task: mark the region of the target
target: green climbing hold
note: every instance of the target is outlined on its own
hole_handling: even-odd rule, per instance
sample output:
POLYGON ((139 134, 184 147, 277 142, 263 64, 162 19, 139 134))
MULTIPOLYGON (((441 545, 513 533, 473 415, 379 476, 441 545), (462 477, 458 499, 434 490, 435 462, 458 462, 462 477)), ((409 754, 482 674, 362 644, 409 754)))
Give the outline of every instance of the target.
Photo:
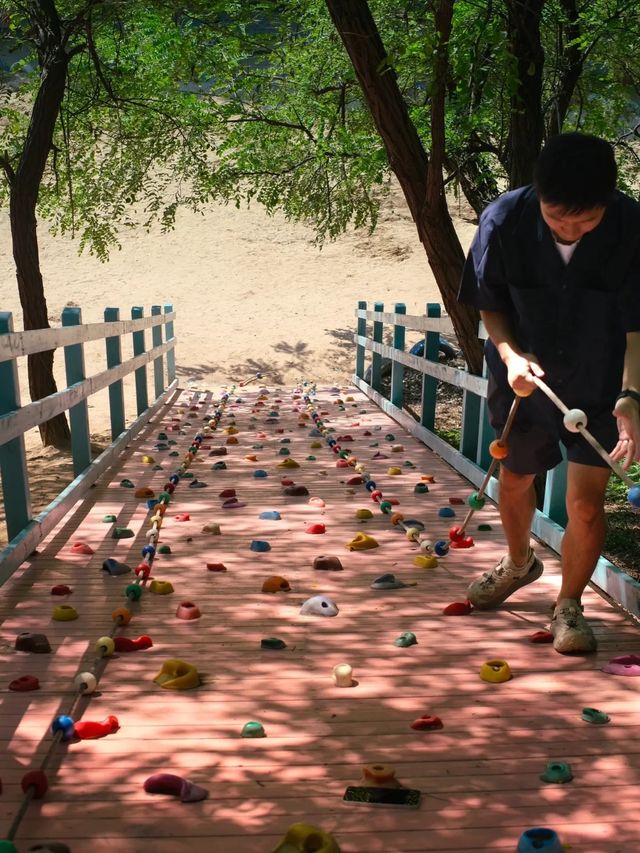
POLYGON ((564 784, 569 782, 574 778, 569 764, 565 762, 549 762, 546 766, 544 773, 540 777, 541 780, 545 782, 557 784, 564 784))
POLYGON ((155 449, 159 451, 167 450, 169 445, 163 442, 160 442, 155 445, 155 449))
POLYGON ((112 538, 117 539, 123 539, 132 538, 136 535, 134 533, 131 529, 124 527, 115 527, 112 533, 112 538))
POLYGON ((192 479, 195 477, 194 476, 193 472, 187 471, 182 475, 183 479, 192 479))
POLYGON ((17 846, 11 841, 7 840, 0 840, 0 853, 19 853, 17 846))
POLYGON ((271 637, 269 638, 265 638, 261 640, 261 649, 269 649, 278 650, 286 648, 286 644, 282 639, 276 638, 271 637))
POLYGON ((159 464, 155 464, 152 468, 153 471, 156 471, 163 470, 163 466, 159 464))
POLYGON ((492 526, 490 524, 486 523, 482 523, 478 525, 477 529, 480 531, 488 531, 492 530, 492 526))
POLYGON ((395 441, 395 435, 390 433, 385 435, 385 440, 389 442, 391 442, 395 441))
POLYGON ((163 554, 168 554, 172 553, 169 545, 163 544, 165 545, 161 545, 158 549, 158 553, 163 554))
POLYGON ((112 523, 116 522, 116 516, 112 514, 106 514, 108 515, 104 515, 102 521, 105 523, 112 523))
POLYGON ((121 487, 126 488, 134 488, 134 486, 133 482, 126 478, 122 480, 121 479, 120 485, 121 487))
POLYGON ((158 441, 167 441, 168 437, 166 433, 164 432, 159 432, 157 438, 158 441))
POLYGON ((280 441, 281 444, 289 444, 291 440, 289 439, 291 438, 282 438, 280 441))
POLYGON ((212 470, 225 470, 227 467, 225 462, 224 461, 221 461, 214 463, 211 469, 212 470))
POLYGON ((402 648, 411 646, 417 643, 417 639, 414 633, 410 632, 405 632, 399 637, 394 641, 394 645, 402 648))
POLYGON ((262 444, 254 444, 252 447, 252 449, 260 450, 263 449, 264 445, 262 444))
POLYGON ((610 718, 606 713, 594 708, 583 708, 581 714, 581 718, 586 722, 596 725, 603 725, 609 722, 610 718))
POLYGON ((143 590, 141 586, 137 584, 133 583, 127 586, 125 591, 125 595, 129 600, 134 601, 138 601, 141 599, 143 590))
POLYGON ((179 452, 174 450, 175 451, 170 452, 169 456, 172 457, 177 457, 180 455, 179 452))
POLYGON ((415 464, 408 460, 403 463, 405 467, 414 468, 415 468, 415 464))
POLYGON ((243 727, 241 735, 244 738, 261 738, 266 737, 266 733, 262 724, 255 721, 251 721, 246 723, 243 727))
POLYGON ((280 456, 286 456, 290 455, 290 450, 286 447, 281 447, 278 452, 280 456))
POLYGON ((316 456, 312 455, 308 455, 306 458, 306 461, 316 461, 316 456))
POLYGON ((417 483, 415 487, 414 488, 414 493, 419 494, 423 494, 428 493, 429 489, 428 490, 428 485, 425 483, 417 483))
POLYGON ((371 447, 378 447, 379 445, 380 444, 376 441, 372 442, 370 442, 369 445, 371 447))

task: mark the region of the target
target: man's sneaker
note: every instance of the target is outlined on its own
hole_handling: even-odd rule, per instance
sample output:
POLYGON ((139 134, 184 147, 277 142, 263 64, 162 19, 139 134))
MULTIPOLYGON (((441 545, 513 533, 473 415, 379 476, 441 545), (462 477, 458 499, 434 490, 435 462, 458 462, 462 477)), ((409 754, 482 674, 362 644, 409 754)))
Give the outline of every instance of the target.
POLYGON ((535 581, 542 575, 544 568, 543 564, 536 556, 532 548, 530 550, 528 560, 524 567, 516 567, 509 556, 504 556, 495 568, 485 573, 467 588, 467 597, 476 609, 490 609, 496 607, 512 595, 518 589, 535 581))
POLYGON ((590 626, 584 617, 581 606, 576 600, 566 598, 558 601, 551 624, 551 631, 554 637, 553 645, 556 651, 562 654, 593 652, 597 647, 597 641, 590 626))

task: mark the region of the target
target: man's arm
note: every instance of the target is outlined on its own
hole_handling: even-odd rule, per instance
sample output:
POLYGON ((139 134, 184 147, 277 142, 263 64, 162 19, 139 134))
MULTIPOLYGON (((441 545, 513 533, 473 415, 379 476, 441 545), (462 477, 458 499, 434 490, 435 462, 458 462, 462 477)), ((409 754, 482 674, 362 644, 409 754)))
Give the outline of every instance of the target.
POLYGON ((514 338, 510 320, 506 313, 480 310, 480 315, 489 336, 507 369, 509 384, 516 394, 520 396, 527 396, 538 388, 533 381, 531 375, 542 377, 544 372, 533 355, 528 353, 523 353, 514 338))
MULTIPOLYGON (((614 414, 617 420, 619 436, 619 441, 611 453, 612 458, 617 461, 624 460, 623 468, 628 468, 632 462, 640 460, 640 404, 631 397, 627 396, 617 400, 614 410, 614 414)), ((640 394, 640 332, 627 332, 626 341, 627 341, 622 380, 622 390, 630 390, 640 394)))

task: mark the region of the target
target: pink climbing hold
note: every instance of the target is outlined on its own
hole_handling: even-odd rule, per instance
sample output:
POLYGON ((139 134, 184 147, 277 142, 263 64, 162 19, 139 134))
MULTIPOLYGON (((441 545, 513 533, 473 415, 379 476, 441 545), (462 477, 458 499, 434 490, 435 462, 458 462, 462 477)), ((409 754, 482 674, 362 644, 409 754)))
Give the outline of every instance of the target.
POLYGON ((148 635, 142 635, 136 639, 121 636, 113 638, 114 646, 116 652, 132 652, 138 650, 146 649, 152 647, 153 643, 151 639, 148 635))
POLYGON ((118 719, 113 715, 109 715, 106 719, 100 722, 90 721, 82 721, 74 722, 74 733, 80 740, 97 739, 119 731, 119 724, 118 719))
POLYGON ((222 509, 235 509, 245 507, 246 503, 239 501, 237 497, 232 497, 223 501, 222 505, 222 509))
POLYGON ((185 522, 190 520, 190 516, 189 513, 184 512, 179 514, 175 516, 175 520, 179 522, 185 522))
POLYGON ((324 534, 326 531, 326 526, 321 523, 316 523, 309 525, 306 529, 306 533, 311 534, 324 534))
POLYGON ((322 498, 316 497, 311 497, 308 502, 311 506, 325 507, 325 502, 322 498))
POLYGON ((464 602, 454 602, 443 609, 443 614, 456 616, 461 615, 467 615, 472 612, 473 606, 469 600, 465 600, 464 602))
POLYGON ((73 544, 71 549, 74 553, 86 555, 93 555, 94 551, 89 545, 83 542, 77 542, 73 544))
POLYGON ((528 636, 528 639, 530 643, 538 644, 549 643, 553 642, 553 635, 550 631, 544 630, 539 630, 528 636))
POLYGON ((281 480, 281 485, 284 486, 292 486, 294 485, 294 481, 288 478, 286 478, 281 480))
POLYGON ((208 791, 182 777, 172 774, 160 773, 147 778, 143 785, 145 792, 152 794, 167 794, 179 797, 182 803, 198 802, 208 798, 208 791))
POLYGON ((350 467, 348 463, 345 459, 338 459, 336 462, 336 468, 346 468, 350 467))

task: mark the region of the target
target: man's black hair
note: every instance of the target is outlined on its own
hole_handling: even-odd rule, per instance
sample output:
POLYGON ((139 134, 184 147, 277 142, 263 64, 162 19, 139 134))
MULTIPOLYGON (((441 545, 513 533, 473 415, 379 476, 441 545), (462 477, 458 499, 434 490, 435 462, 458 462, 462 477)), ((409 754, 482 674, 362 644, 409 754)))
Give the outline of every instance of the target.
POLYGON ((563 207, 567 213, 579 213, 599 207, 606 207, 611 200, 616 187, 617 171, 613 148, 607 141, 596 136, 574 132, 557 135, 551 138, 542 149, 534 170, 534 183, 539 199, 546 203, 563 207))

